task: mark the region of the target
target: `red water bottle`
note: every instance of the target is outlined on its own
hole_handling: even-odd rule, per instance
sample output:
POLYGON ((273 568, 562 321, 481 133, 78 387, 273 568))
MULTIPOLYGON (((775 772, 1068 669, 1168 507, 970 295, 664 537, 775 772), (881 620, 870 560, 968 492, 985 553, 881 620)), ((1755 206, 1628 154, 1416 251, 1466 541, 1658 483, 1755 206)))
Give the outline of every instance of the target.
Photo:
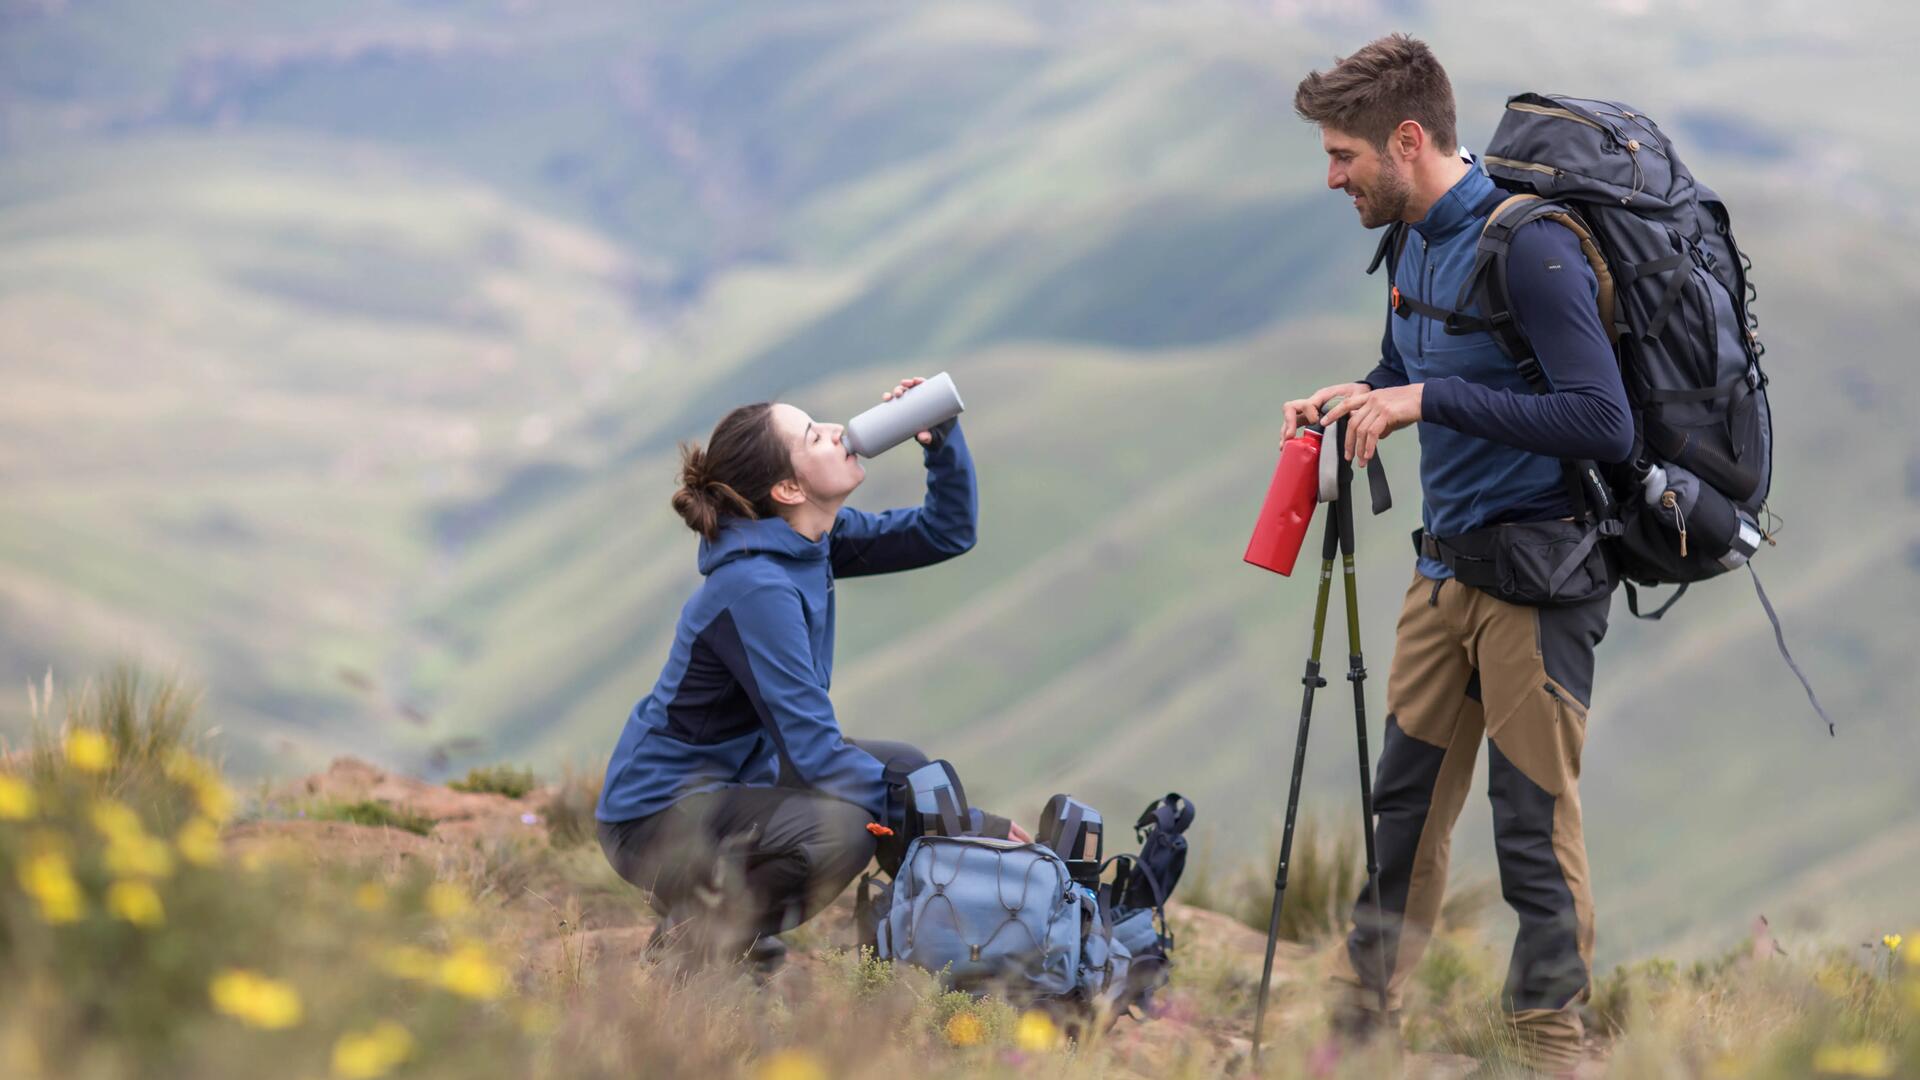
POLYGON ((1291 573, 1318 500, 1319 486, 1319 458, 1323 434, 1317 426, 1303 425, 1294 438, 1285 443, 1251 539, 1243 557, 1246 562, 1286 576, 1291 573))

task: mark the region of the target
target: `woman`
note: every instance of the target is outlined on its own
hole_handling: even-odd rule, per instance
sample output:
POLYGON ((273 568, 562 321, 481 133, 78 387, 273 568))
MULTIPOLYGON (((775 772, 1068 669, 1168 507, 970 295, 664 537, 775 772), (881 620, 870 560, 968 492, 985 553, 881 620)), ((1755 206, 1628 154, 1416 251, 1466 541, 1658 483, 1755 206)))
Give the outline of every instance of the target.
MULTIPOLYGON (((842 505, 865 477, 864 465, 843 445, 841 425, 818 423, 793 405, 763 403, 732 409, 715 428, 706 447, 682 445, 681 481, 672 505, 701 538, 698 566, 705 579, 682 610, 669 658, 652 693, 636 705, 613 753, 596 813, 600 843, 622 877, 647 890, 666 920, 655 942, 676 940, 699 959, 749 957, 766 965, 785 950, 773 936, 804 922, 828 904, 869 863, 877 835, 904 818, 892 781, 926 760, 910 746, 845 740, 828 696, 834 640, 834 579, 926 567, 965 552, 974 544, 978 502, 971 459, 955 420, 918 434, 929 475, 924 505, 875 515, 842 505)), ((882 395, 883 402, 924 381, 914 377, 882 395)))

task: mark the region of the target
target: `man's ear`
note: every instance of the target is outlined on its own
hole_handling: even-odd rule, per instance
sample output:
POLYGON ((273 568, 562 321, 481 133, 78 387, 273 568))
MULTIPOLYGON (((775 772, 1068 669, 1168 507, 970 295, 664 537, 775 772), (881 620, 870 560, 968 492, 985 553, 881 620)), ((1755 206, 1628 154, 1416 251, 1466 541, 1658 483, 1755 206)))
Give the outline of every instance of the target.
POLYGON ((1404 120, 1396 128, 1389 140, 1389 147, 1401 162, 1411 162, 1425 149, 1428 141, 1427 134, 1419 123, 1413 120, 1404 120))
POLYGON ((807 501, 805 492, 798 483, 796 478, 788 478, 775 483, 770 490, 771 497, 776 503, 786 506, 801 506, 807 501))

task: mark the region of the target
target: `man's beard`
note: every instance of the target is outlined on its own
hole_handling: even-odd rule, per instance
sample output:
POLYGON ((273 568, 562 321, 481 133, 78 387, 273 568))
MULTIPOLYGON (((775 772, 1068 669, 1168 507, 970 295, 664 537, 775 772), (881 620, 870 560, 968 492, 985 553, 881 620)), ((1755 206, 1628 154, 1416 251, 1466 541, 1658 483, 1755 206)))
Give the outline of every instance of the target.
POLYGON ((1364 201, 1358 208, 1363 228, 1374 229, 1389 224, 1401 218, 1410 199, 1410 187, 1405 178, 1389 160, 1383 158, 1380 168, 1372 185, 1363 193, 1364 201))

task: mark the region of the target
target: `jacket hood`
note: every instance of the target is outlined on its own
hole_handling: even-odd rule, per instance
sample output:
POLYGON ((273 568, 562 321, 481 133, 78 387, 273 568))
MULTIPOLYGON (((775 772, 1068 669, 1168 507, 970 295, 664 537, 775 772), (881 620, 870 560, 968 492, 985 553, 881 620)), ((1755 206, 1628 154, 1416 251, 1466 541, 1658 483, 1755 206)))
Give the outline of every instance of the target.
POLYGON ((798 562, 825 560, 828 554, 829 534, 816 541, 809 540, 796 531, 783 518, 753 519, 723 517, 716 540, 701 539, 697 566, 702 575, 709 575, 727 563, 756 554, 766 554, 798 562))

